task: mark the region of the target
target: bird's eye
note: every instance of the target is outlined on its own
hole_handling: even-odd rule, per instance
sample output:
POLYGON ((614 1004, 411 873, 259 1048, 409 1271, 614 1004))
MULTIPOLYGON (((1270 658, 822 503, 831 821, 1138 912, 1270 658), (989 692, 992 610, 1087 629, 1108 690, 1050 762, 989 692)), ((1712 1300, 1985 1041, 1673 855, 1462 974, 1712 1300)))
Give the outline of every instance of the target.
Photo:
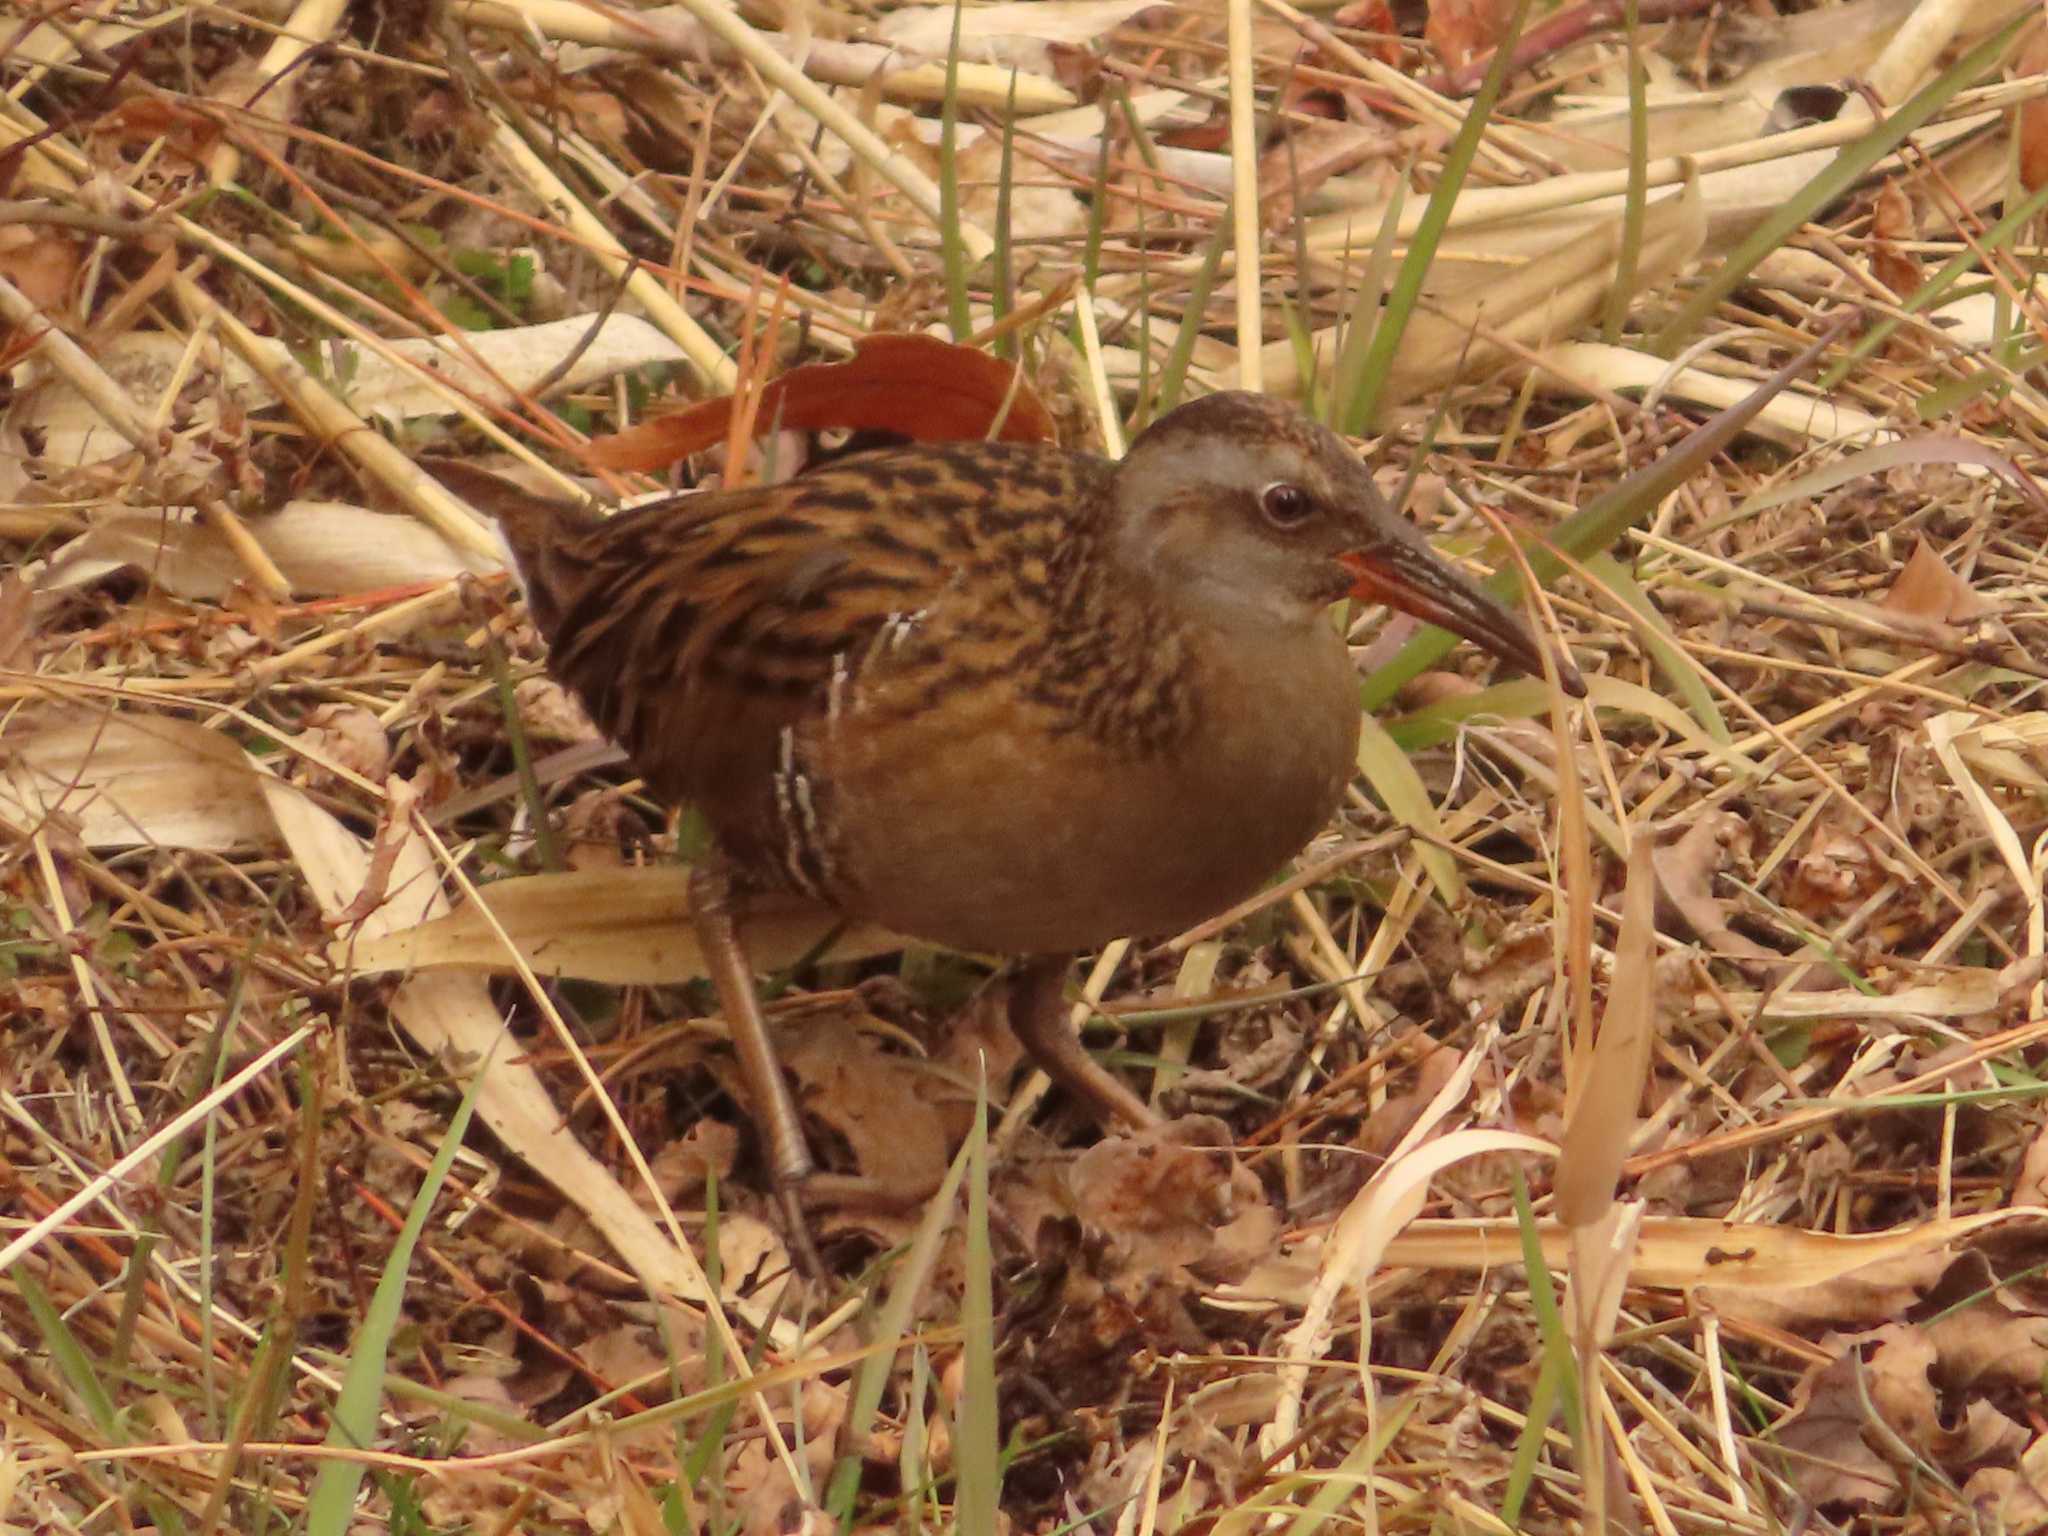
POLYGON ((1278 482, 1266 487, 1261 494, 1260 501, 1261 510, 1270 524, 1281 530, 1299 529, 1315 512, 1315 503, 1309 493, 1300 486, 1285 482, 1278 482))

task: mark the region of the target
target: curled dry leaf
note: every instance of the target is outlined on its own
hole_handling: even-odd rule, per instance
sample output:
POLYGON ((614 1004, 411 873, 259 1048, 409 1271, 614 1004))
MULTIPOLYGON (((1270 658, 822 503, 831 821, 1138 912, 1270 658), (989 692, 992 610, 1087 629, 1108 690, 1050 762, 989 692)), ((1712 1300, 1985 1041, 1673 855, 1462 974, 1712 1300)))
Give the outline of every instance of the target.
POLYGON ((1891 773, 1891 809, 1897 825, 1908 833, 1925 835, 1951 833, 1958 808, 1947 776, 1942 773, 1938 754, 1929 741, 1902 732, 1891 738, 1895 749, 1891 773))
POLYGON ((1993 605, 1977 594, 1970 584, 1957 575, 1924 539, 1920 539, 1881 603, 1884 609, 1918 619, 1945 624, 1967 624, 1995 610, 1993 605))
POLYGON ((1433 0, 1428 9, 1424 36, 1443 64, 1454 70, 1492 52, 1502 35, 1513 6, 1505 0, 1433 0))
POLYGON ((1269 1247, 1278 1225, 1255 1178, 1237 1163, 1223 1122, 1207 1116, 1189 1116, 1166 1124, 1156 1133, 1109 1137, 1082 1152, 1067 1175, 1072 1207, 1085 1226, 1111 1241, 1125 1285, 1155 1283, 1185 1268, 1235 1275, 1269 1247))
MULTIPOLYGON (((667 1399, 666 1382, 673 1379, 686 1391, 695 1391, 704 1384, 700 1356, 678 1348, 678 1341, 666 1332, 637 1322, 618 1322, 573 1345, 575 1357, 594 1381, 611 1389, 633 1383, 635 1397, 642 1403, 667 1399)), ((567 1348, 572 1341, 557 1334, 554 1340, 567 1348)))
POLYGON ((1792 866, 1792 875, 1781 895, 1784 906, 1824 927, 1867 897, 1884 878, 1885 869, 1860 823, 1851 823, 1845 815, 1824 814, 1815 827, 1806 848, 1792 866))
POLYGON ((1969 1250, 1960 1255, 1918 1309, 1939 1356, 1935 1376, 1946 1392, 1960 1392, 1981 1384, 2003 1391, 2034 1392, 2048 1376, 2048 1317, 2039 1306, 2028 1304, 2023 1286, 2002 1286, 1981 1250, 1969 1250))
POLYGON ((352 932, 371 919, 394 895, 393 876, 400 855, 412 838, 410 818, 419 795, 409 780, 394 775, 386 781, 385 793, 369 863, 357 893, 344 908, 326 915, 330 928, 352 932))
POLYGON ((1677 843, 1656 847, 1652 856, 1660 894, 1677 916, 1704 945, 1722 956, 1779 963, 1784 957, 1733 929, 1727 907, 1713 892, 1714 878, 1731 862, 1739 870, 1748 860, 1753 829, 1745 817, 1725 811, 1694 817, 1677 843))
POLYGON ((1804 1496, 1819 1506, 1882 1507, 1897 1497, 1903 1471, 1875 1447, 1892 1443, 1924 1448, 1938 1424, 1937 1404, 1927 1371, 1935 1356, 1931 1342, 1909 1325, 1892 1325, 1852 1339, 1833 1334, 1825 1343, 1837 1351, 1831 1361, 1810 1371, 1797 1387, 1793 1414, 1775 1428, 1775 1439, 1797 1455, 1787 1468, 1804 1496))
POLYGON ((2048 1435, 2039 1436, 2019 1457, 2017 1467, 1983 1467, 1973 1473, 1963 1488, 1965 1498, 1980 1519, 1979 1529, 2014 1532, 2035 1531, 2048 1527, 2048 1435))
POLYGON ((12 985, 7 1012, 12 1021, 30 1017, 37 1019, 41 1025, 61 1033, 67 1031, 78 1014, 78 1002, 71 989, 54 982, 17 981, 12 985))
POLYGON ((809 1374, 795 1390, 798 1395, 795 1418, 804 1431, 793 1447, 806 1474, 801 1484, 792 1481, 789 1467, 761 1437, 750 1438, 726 1464, 722 1481, 728 1509, 737 1516, 739 1536, 787 1536, 794 1531, 805 1536, 832 1528, 818 1519, 807 1491, 824 1487, 834 1459, 839 1430, 846 1416, 846 1388, 809 1374))
POLYGON ((2012 1189, 2011 1203, 2017 1206, 2048 1206, 2048 1126, 2036 1130, 2029 1142, 2012 1189))
POLYGON ((968 1132, 975 1112, 975 1085, 984 1073, 989 1084, 1008 1083, 1024 1058, 1023 1048, 1009 1027, 1007 993, 999 987, 986 988, 966 1008, 959 1010, 932 1049, 931 1074, 952 1084, 950 1089, 934 1094, 946 1128, 948 1145, 956 1145, 968 1132))
POLYGON ((1255 1093, 1278 1087, 1282 1077, 1301 1062, 1303 1035, 1283 1018, 1241 1013, 1228 1016, 1218 1043, 1218 1055, 1224 1066, 1186 1069, 1170 1086, 1176 1102, 1185 1103, 1194 1112, 1228 1113, 1242 1102, 1248 1092, 1255 1093))
POLYGON ((1912 1471, 1905 1458, 1944 1466, 2015 1458, 2027 1441, 2027 1432, 1982 1398, 1969 1401, 1958 1427, 1945 1425, 1934 1381, 1944 1373, 1935 1341, 1923 1328, 1896 1323, 1861 1336, 1832 1335, 1823 1343, 1840 1351, 1832 1361, 1810 1371, 1795 1392, 1795 1412, 1775 1429, 1778 1440, 1789 1449, 1807 1453, 1789 1463, 1794 1480, 1816 1505, 1888 1506, 1901 1494, 1904 1480, 1912 1471))
POLYGON ((1448 982, 1452 997, 1478 1017, 1500 1017, 1528 997, 1536 988, 1550 984, 1555 978, 1553 928, 1549 922, 1516 925, 1489 943, 1472 938, 1461 947, 1462 968, 1448 982))
POLYGON ((579 702, 559 683, 543 674, 522 679, 514 688, 514 695, 522 725, 530 739, 561 743, 580 743, 605 740, 579 702))
MULTIPOLYGON (((1420 1057, 1413 1083, 1403 1092, 1388 1095, 1370 1114, 1353 1141, 1358 1151, 1375 1164, 1387 1157, 1419 1121, 1423 1113, 1456 1072, 1460 1064, 1459 1053, 1440 1044, 1419 1030, 1402 1042, 1420 1057)), ((1547 964, 1550 951, 1546 940, 1544 955, 1547 964)))
POLYGON ((929 1067, 882 1049, 872 1034, 857 1027, 855 1019, 844 1011, 829 1015, 808 1015, 779 1047, 780 1058, 802 1085, 801 1103, 808 1114, 831 1129, 849 1148, 857 1170, 883 1190, 909 1203, 936 1190, 947 1169, 948 1149, 944 1124, 931 1096, 945 1085, 929 1067))
POLYGON ((638 818, 625 805, 618 789, 607 786, 588 789, 571 801, 562 814, 560 829, 567 868, 578 873, 620 869, 626 865, 621 839, 629 826, 638 825, 638 818))
MULTIPOLYGON (((35 308, 51 313, 63 313, 87 251, 79 242, 53 236, 48 229, 20 223, 0 224, 0 278, 12 283, 35 308)), ((31 350, 22 344, 23 339, 11 328, 5 335, 10 356, 31 350)))
MULTIPOLYGON (((1950 1255, 1922 1248, 1845 1269, 1818 1280, 1802 1281, 1798 1272, 1783 1272, 1780 1286, 1737 1286, 1715 1283, 1710 1273, 1700 1292, 1724 1317, 1796 1333, 1823 1327, 1859 1329, 1900 1317, 1930 1291, 1950 1265, 1950 1255)), ((1723 1254, 1740 1250, 1724 1247, 1723 1254)))
POLYGON ((687 1133, 668 1142, 649 1161, 657 1185, 672 1202, 690 1203, 701 1197, 709 1180, 715 1177, 721 1185, 730 1179, 737 1159, 741 1139, 736 1128, 719 1119, 703 1115, 694 1122, 687 1133))
POLYGON ((313 751, 294 760, 289 777, 305 787, 331 787, 337 779, 329 764, 349 771, 364 779, 379 783, 386 777, 392 750, 385 726, 375 714, 356 704, 323 704, 307 715, 300 734, 300 743, 313 751))

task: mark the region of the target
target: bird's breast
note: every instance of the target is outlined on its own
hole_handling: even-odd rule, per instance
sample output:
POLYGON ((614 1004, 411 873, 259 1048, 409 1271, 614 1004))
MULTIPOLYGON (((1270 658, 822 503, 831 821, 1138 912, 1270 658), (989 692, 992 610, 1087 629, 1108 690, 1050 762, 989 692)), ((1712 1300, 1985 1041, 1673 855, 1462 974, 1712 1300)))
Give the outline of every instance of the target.
POLYGON ((1340 639, 1322 625, 1289 637, 1252 637, 1235 649, 1206 640, 1189 666, 1186 727, 1164 742, 1137 743, 1092 731, 1068 713, 1049 711, 1031 677, 983 675, 975 687, 924 701, 916 668, 851 689, 836 710, 792 733, 791 768, 767 814, 804 841, 795 867, 809 869, 846 911, 917 937, 971 951, 1029 953, 1090 948, 1123 934, 1164 934, 1196 923, 1252 893, 1329 820, 1352 771, 1359 725, 1355 680, 1340 639))

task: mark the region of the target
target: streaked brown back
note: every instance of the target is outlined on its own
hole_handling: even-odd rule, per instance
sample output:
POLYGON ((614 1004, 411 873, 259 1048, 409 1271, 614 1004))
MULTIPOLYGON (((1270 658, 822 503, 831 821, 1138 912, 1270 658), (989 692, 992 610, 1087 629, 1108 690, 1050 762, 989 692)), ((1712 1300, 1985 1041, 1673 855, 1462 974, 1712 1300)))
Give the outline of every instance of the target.
POLYGON ((857 457, 777 486, 672 497, 604 518, 530 493, 468 466, 432 465, 434 472, 500 522, 527 586, 530 611, 552 650, 550 666, 666 799, 702 801, 715 818, 768 793, 785 729, 824 715, 879 652, 900 673, 945 636, 997 623, 1016 635, 1049 631, 1057 603, 1055 570, 1066 535, 1097 510, 1111 466, 1049 448, 969 443, 932 445, 857 457))

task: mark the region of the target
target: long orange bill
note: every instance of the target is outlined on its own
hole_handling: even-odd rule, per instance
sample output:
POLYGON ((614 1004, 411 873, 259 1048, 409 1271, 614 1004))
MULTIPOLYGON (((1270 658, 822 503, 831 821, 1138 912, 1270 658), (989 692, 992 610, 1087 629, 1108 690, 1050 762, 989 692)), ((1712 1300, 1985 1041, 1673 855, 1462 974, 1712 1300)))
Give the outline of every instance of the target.
MULTIPOLYGON (((1341 555, 1338 560, 1354 578, 1351 597, 1392 607, 1465 638, 1532 676, 1544 676, 1544 650, 1525 622, 1426 548, 1395 540, 1369 550, 1341 555)), ((1585 697, 1585 684, 1573 662, 1560 652, 1553 652, 1562 688, 1574 697, 1585 697)))

